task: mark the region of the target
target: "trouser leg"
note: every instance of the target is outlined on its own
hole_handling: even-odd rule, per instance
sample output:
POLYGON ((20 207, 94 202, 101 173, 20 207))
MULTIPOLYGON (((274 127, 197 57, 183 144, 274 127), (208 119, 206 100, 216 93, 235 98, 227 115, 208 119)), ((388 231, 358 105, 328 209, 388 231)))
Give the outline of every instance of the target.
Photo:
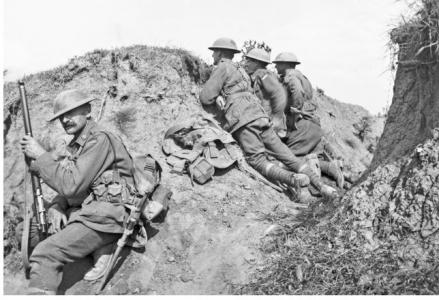
POLYGON ((106 233, 95 231, 80 223, 71 223, 62 230, 39 243, 34 250, 30 258, 31 267, 29 288, 35 287, 51 291, 56 291, 62 279, 62 273, 64 265, 86 256, 101 247, 109 243, 116 241, 120 236, 119 234, 106 233))
POLYGON ((314 151, 314 150, 321 141, 323 134, 323 130, 318 125, 311 121, 304 119, 300 119, 296 124, 296 129, 288 132, 286 137, 285 143, 288 147, 295 155, 300 156, 304 156, 314 151))
POLYGON ((290 185, 294 184, 294 173, 283 169, 268 160, 265 146, 261 136, 261 130, 256 126, 245 126, 235 131, 233 135, 240 145, 241 149, 242 149, 249 164, 257 171, 269 179, 290 185))
POLYGON ((265 149, 275 158, 281 162, 285 165, 292 171, 297 173, 304 163, 301 159, 294 155, 290 149, 284 144, 276 133, 266 119, 259 119, 249 125, 260 131, 260 137, 263 143, 265 149))

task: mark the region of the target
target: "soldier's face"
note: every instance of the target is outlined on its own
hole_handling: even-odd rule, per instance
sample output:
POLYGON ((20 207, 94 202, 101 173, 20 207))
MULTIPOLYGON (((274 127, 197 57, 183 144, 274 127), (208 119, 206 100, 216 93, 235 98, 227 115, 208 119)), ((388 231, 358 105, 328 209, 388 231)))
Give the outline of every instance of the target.
POLYGON ((213 55, 212 53, 213 60, 213 64, 216 65, 218 64, 221 58, 221 52, 218 50, 213 50, 213 55))
POLYGON ((275 65, 276 71, 277 69, 278 74, 283 75, 284 75, 289 66, 287 63, 285 63, 279 62, 281 63, 276 63, 275 65))
POLYGON ((256 70, 260 68, 260 65, 254 60, 247 58, 246 57, 244 64, 244 68, 248 74, 253 74, 256 70))
POLYGON ((74 109, 60 116, 59 119, 66 133, 70 135, 79 134, 85 126, 90 116, 90 111, 89 107, 83 106, 74 109))

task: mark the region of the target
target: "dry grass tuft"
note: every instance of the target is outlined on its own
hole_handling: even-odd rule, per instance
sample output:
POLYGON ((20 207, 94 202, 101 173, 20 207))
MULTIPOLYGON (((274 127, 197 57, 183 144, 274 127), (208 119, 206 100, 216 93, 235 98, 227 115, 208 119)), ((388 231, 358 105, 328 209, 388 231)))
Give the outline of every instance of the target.
POLYGON ((318 204, 303 215, 302 224, 283 216, 266 216, 267 220, 275 221, 282 225, 282 230, 278 230, 276 236, 268 238, 264 241, 261 248, 269 258, 267 264, 258 274, 255 280, 244 286, 233 286, 232 292, 239 294, 263 294, 278 295, 282 294, 317 295, 361 294, 366 295, 411 294, 422 294, 427 295, 439 293, 439 262, 432 262, 434 267, 426 269, 420 268, 411 270, 400 268, 398 259, 392 246, 381 247, 373 251, 366 251, 356 235, 352 233, 350 222, 344 221, 336 205, 330 206, 324 204, 325 209, 319 211, 318 207, 323 206, 318 204))
POLYGON ((439 62, 439 1, 435 0, 421 0, 410 3, 410 7, 415 11, 414 15, 409 21, 403 20, 399 27, 392 30, 390 34, 391 40, 394 44, 400 47, 394 50, 395 54, 399 52, 399 64, 417 65, 422 64, 434 64, 439 62))

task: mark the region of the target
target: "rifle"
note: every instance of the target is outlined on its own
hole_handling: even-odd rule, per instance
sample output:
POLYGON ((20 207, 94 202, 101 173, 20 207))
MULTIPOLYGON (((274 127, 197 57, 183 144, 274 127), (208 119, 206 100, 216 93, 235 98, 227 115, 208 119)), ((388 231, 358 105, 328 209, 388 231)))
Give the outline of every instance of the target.
MULTIPOLYGON (((36 175, 28 171, 32 159, 25 156, 25 160, 27 168, 27 172, 29 172, 31 178, 33 198, 33 208, 35 211, 34 215, 38 226, 38 231, 42 238, 46 237, 48 233, 48 225, 46 211, 44 205, 44 199, 42 193, 41 183, 40 178, 36 175)), ((24 226, 22 238, 22 256, 24 264, 26 277, 28 276, 28 272, 30 268, 28 258, 28 248, 30 225, 31 220, 30 215, 32 211, 32 208, 28 206, 26 192, 25 193, 25 211, 24 226)), ((20 94, 24 122, 25 134, 32 137, 32 131, 25 88, 24 81, 18 81, 18 85, 20 94)))
POLYGON ((97 295, 102 291, 115 264, 123 248, 126 244, 129 238, 134 231, 135 226, 141 221, 140 218, 149 197, 149 192, 143 195, 145 196, 138 197, 140 198, 137 204, 131 209, 130 214, 127 221, 121 238, 117 242, 117 248, 113 253, 111 257, 110 262, 107 268, 103 278, 96 292, 97 295))

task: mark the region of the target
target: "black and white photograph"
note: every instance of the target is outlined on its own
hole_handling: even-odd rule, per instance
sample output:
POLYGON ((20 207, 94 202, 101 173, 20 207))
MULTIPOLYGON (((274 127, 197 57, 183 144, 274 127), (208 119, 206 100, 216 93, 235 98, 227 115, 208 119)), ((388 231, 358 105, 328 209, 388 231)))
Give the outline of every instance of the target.
POLYGON ((290 296, 439 295, 439 0, 105 0, 3 0, 2 4, 2 58, 3 155, 2 159, 3 225, 3 295, 47 295, 204 296, 290 296))

